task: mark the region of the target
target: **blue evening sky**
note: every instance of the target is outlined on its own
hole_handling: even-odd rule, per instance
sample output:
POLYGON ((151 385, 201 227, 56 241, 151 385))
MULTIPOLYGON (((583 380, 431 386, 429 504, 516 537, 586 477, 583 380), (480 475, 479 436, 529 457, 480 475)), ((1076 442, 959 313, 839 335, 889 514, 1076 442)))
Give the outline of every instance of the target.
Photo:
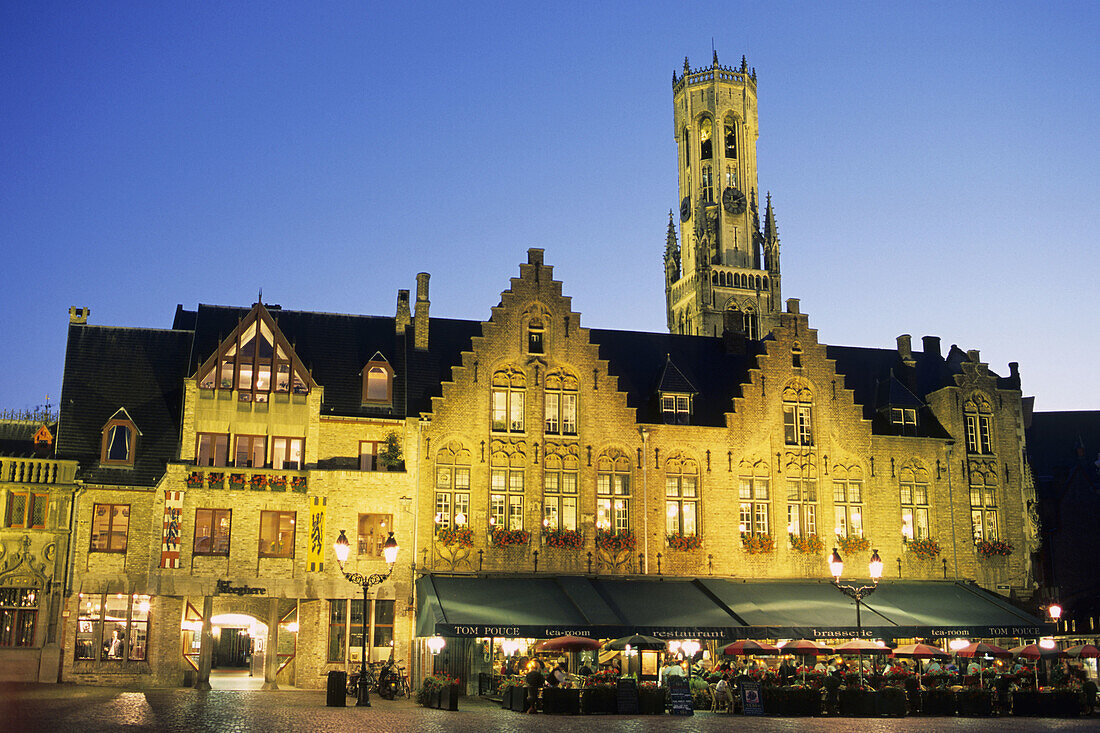
POLYGON ((431 272, 432 315, 485 320, 531 246, 541 247, 586 327, 665 330, 662 255, 669 209, 677 205, 670 77, 688 55, 693 66, 710 64, 712 38, 722 64, 737 65, 743 52, 759 74, 759 186, 772 193, 781 237, 784 297, 798 297, 824 343, 892 348, 900 333, 940 335, 945 347, 978 348, 996 372, 1019 360, 1026 394, 1037 395, 1037 409, 1100 409, 1097 280, 1100 269, 1100 144, 1100 3, 1014 2, 427 3, 411 2, 39 2, 0 4, 0 396, 0 408, 28 408, 59 395, 69 305, 90 306, 92 324, 169 328, 176 303, 250 305, 261 287, 266 301, 292 309, 390 315, 419 270, 431 272))

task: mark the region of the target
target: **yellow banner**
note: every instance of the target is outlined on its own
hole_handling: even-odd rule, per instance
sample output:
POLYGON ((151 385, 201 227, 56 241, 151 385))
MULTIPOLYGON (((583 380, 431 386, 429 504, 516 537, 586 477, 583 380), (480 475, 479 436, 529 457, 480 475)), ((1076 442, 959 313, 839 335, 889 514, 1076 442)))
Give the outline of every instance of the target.
POLYGON ((308 571, 319 572, 324 571, 325 511, 327 498, 311 496, 309 534, 309 545, 307 561, 308 571))

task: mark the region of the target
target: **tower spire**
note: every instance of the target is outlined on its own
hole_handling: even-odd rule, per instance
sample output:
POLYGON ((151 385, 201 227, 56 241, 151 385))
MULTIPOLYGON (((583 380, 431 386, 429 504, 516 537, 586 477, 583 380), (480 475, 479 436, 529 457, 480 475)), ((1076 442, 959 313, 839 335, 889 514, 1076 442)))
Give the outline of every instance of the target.
POLYGON ((771 199, 770 192, 767 192, 764 229, 765 242, 768 244, 777 243, 778 239, 771 199))

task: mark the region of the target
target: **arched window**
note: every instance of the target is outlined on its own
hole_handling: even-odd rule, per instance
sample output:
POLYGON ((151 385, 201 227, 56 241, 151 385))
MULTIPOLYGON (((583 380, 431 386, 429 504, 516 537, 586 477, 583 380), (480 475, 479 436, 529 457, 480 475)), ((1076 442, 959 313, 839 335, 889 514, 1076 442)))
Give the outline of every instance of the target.
POLYGON ((802 387, 788 386, 783 390, 782 403, 785 445, 810 446, 814 445, 813 438, 812 411, 812 394, 808 388, 802 387))
POLYGON ((683 166, 686 170, 690 170, 690 134, 686 127, 683 131, 683 148, 684 152, 683 157, 683 166))
POLYGON ((720 273, 716 272, 712 272, 711 280, 713 285, 717 286, 721 284, 720 281, 720 273))
POLYGON ((543 526, 545 530, 553 531, 564 530, 576 530, 578 518, 578 486, 579 462, 576 455, 564 450, 552 452, 547 451, 544 461, 543 477, 544 481, 543 526))
POLYGON ((630 478, 631 462, 620 450, 612 449, 602 454, 597 461, 597 487, 596 525, 599 530, 615 532, 629 531, 631 527, 630 478))
POLYGON ((526 378, 524 372, 511 368, 507 368, 498 371, 493 375, 491 397, 491 428, 493 432, 521 433, 525 432, 525 396, 526 378))
POLYGON ((767 466, 762 460, 752 464, 742 460, 740 467, 739 488, 739 530, 742 535, 770 535, 770 496, 769 475, 767 466))
POLYGON ((964 413, 966 428, 967 451, 971 453, 984 454, 992 454, 992 410, 989 402, 983 395, 976 394, 964 404, 964 413))
POLYGON ((792 363, 792 367, 797 368, 802 368, 802 357, 803 351, 799 342, 795 342, 791 347, 792 363))
POLYGON ((713 155, 713 143, 712 139, 713 129, 713 124, 710 118, 704 117, 700 123, 700 160, 707 160, 712 159, 713 155))
POLYGON ((724 130, 724 154, 727 159, 732 159, 737 158, 736 129, 735 119, 727 117, 725 121, 724 130))
POLYGON ((545 402, 544 414, 545 433, 552 435, 576 436, 577 432, 578 411, 577 405, 579 381, 575 375, 560 368, 546 374, 544 398, 545 402))
POLYGON ((767 276, 764 276, 763 281, 763 290, 767 291, 769 287, 768 278, 767 276))
POLYGON ((838 464, 833 471, 833 491, 835 522, 835 533, 838 538, 863 538, 862 470, 858 467, 845 467, 838 464))
POLYGON ((698 464, 692 459, 674 452, 666 463, 666 534, 670 536, 697 536, 699 511, 698 464))
POLYGON ((470 452, 455 441, 438 451, 436 460, 435 505, 434 522, 438 528, 445 528, 466 526, 469 522, 470 506, 470 452))
POLYGON ((926 539, 930 537, 929 524, 929 473, 917 461, 911 461, 901 468, 899 476, 900 497, 903 541, 926 539))
POLYGON ((140 434, 135 425, 124 408, 120 408, 103 427, 101 437, 101 450, 100 459, 101 463, 119 466, 133 466, 135 458, 137 438, 140 434))

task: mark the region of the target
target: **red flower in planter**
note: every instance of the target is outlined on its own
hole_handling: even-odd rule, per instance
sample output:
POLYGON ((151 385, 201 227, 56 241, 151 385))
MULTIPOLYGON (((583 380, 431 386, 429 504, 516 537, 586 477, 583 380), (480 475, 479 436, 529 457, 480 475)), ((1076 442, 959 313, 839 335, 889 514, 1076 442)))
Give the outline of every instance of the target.
POLYGON ((927 538, 912 540, 907 543, 907 548, 909 552, 922 559, 930 559, 934 558, 940 554, 941 550, 937 541, 927 538))
POLYGON ((530 537, 529 531, 521 530, 508 530, 501 528, 493 528, 490 533, 491 544, 495 547, 504 547, 528 544, 530 537))
POLYGON ((547 546, 558 548, 581 549, 584 544, 584 536, 580 531, 567 529, 555 529, 553 530, 544 530, 542 534, 543 543, 547 546))
POLYGON ((632 550, 636 548, 636 540, 632 531, 626 530, 616 532, 601 529, 596 532, 596 546, 601 549, 613 551, 628 550, 632 550))
POLYGON ((977 553, 984 558, 988 558, 998 556, 1008 556, 1012 554, 1014 548, 1010 542, 1002 540, 979 540, 976 544, 977 553))
POLYGON ((681 533, 668 534, 666 538, 670 549, 683 550, 689 550, 701 548, 701 538, 696 534, 685 535, 681 533))

